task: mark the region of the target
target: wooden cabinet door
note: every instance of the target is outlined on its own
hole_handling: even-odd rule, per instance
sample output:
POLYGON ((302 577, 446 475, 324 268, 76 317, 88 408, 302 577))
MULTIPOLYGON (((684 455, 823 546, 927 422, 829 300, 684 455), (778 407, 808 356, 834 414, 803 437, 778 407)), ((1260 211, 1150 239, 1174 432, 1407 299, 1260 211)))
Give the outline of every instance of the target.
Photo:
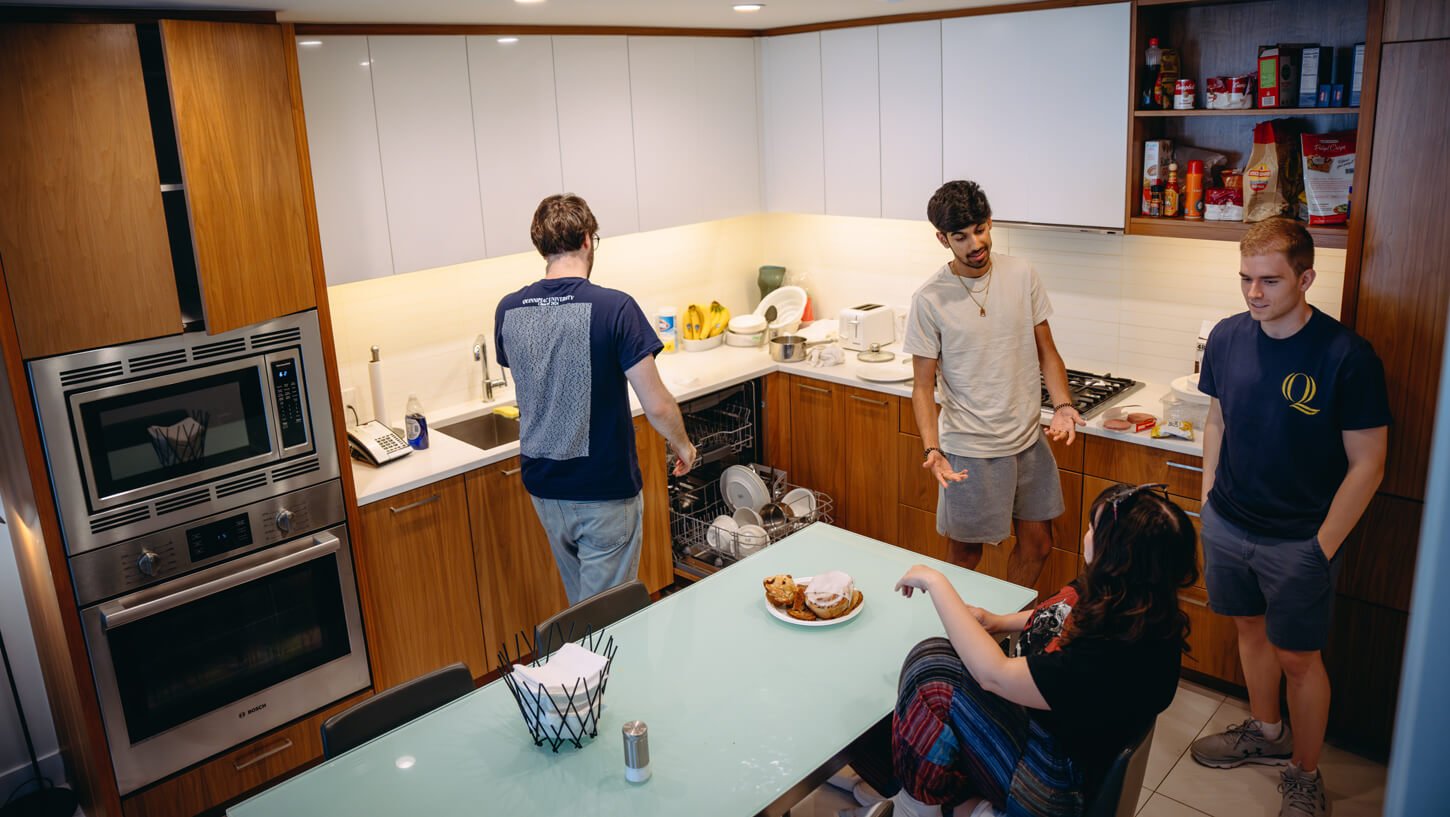
POLYGON ((791 434, 790 438, 792 470, 790 480, 795 484, 828 494, 836 500, 836 522, 841 525, 847 514, 840 476, 845 439, 842 433, 842 412, 847 386, 792 376, 790 382, 791 434))
POLYGON ((568 607, 567 597, 548 541, 528 493, 523 486, 519 459, 515 457, 466 474, 466 478, 472 522, 475 559, 485 635, 493 650, 506 649, 513 658, 527 643, 515 637, 524 632, 531 644, 535 626, 552 615, 568 607))
POLYGON ((128 25, 0 25, 0 167, 0 254, 23 357, 31 358, 179 333, 182 327, 135 27, 128 25))
POLYGON ((487 657, 469 526, 468 502, 463 478, 455 477, 361 507, 358 558, 365 610, 364 614, 375 690, 380 691, 457 661, 465 661, 476 679, 493 668, 487 657))
POLYGON ((895 461, 898 501, 903 504, 925 512, 935 514, 939 496, 939 485, 933 475, 923 467, 923 443, 920 437, 907 434, 897 433, 896 457, 895 461))
POLYGON ((1202 457, 1137 444, 1107 439, 1092 435, 1082 435, 1078 439, 1083 446, 1083 473, 1105 479, 1136 485, 1151 483, 1166 483, 1170 494, 1188 497, 1202 497, 1202 457))
POLYGON ((1241 686, 1244 682, 1237 646, 1236 626, 1231 618, 1214 613, 1208 606, 1207 592, 1199 588, 1190 588, 1179 592, 1180 607, 1188 616, 1191 628, 1188 640, 1191 650, 1183 657, 1182 669, 1194 671, 1241 686))
POLYGON ((855 388, 844 387, 842 438, 838 451, 844 448, 845 466, 843 497, 838 506, 846 528, 874 539, 889 542, 896 541, 897 503, 897 470, 894 466, 898 450, 898 403, 895 398, 855 388))
POLYGON ((764 448, 761 461, 771 466, 791 474, 791 479, 796 479, 792 473, 791 444, 791 401, 790 376, 777 371, 766 376, 764 383, 764 410, 763 426, 764 448))
POLYGON ((299 131, 294 115, 288 64, 293 46, 277 25, 162 20, 161 30, 207 332, 215 334, 314 307, 316 302, 299 157, 299 131))
POLYGON ((906 549, 945 561, 949 561, 949 548, 947 538, 936 532, 936 518, 934 513, 928 512, 900 503, 897 507, 897 528, 895 544, 906 549))
POLYGON ((642 478, 643 520, 643 542, 638 576, 652 594, 673 582, 673 562, 669 518, 669 501, 666 470, 667 450, 665 441, 652 427, 644 415, 634 418, 635 439, 642 478))

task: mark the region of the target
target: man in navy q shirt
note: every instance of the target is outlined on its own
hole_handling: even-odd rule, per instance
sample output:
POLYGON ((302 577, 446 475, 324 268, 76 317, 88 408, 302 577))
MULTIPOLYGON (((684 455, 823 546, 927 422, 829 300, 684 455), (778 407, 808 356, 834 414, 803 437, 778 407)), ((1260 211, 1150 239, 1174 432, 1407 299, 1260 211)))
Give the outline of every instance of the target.
POLYGON ((1300 222, 1276 218, 1252 225, 1241 239, 1240 283, 1249 311, 1223 320, 1212 331, 1205 350, 1199 389, 1213 397, 1204 433, 1202 534, 1206 583, 1212 610, 1234 619, 1252 717, 1224 732, 1197 740, 1190 748, 1197 762, 1222 769, 1248 763, 1283 765, 1281 817, 1322 817, 1328 807, 1318 766, 1330 705, 1330 683, 1320 653, 1327 639, 1341 546, 1367 506, 1383 476, 1390 419, 1383 368, 1368 342, 1306 302, 1306 292, 1315 279, 1312 238, 1300 222), (1280 676, 1286 678, 1293 735, 1280 716, 1280 676))

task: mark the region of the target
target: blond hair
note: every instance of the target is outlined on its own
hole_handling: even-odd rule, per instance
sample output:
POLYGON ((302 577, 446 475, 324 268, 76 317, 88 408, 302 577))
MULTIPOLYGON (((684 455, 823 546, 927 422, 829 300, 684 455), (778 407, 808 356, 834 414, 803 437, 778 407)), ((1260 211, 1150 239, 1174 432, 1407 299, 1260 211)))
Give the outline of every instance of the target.
POLYGON ((1285 256, 1297 277, 1314 266, 1314 250, 1313 239, 1304 225, 1295 220, 1287 218, 1271 218, 1253 224, 1246 230, 1239 243, 1241 258, 1279 253, 1285 256))

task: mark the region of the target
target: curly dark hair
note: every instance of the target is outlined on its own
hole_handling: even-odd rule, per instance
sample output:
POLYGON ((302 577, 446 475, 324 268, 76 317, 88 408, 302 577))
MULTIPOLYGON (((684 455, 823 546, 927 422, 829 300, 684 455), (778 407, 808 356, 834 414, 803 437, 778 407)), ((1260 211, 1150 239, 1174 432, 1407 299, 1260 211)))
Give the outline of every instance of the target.
POLYGON ((532 242, 540 254, 547 259, 562 254, 576 251, 582 248, 585 239, 598 231, 598 222, 584 199, 574 194, 556 195, 544 198, 537 207, 531 224, 530 235, 532 242))
POLYGON ((1198 578, 1195 531, 1185 511, 1151 486, 1135 487, 1119 484, 1104 490, 1094 501, 1090 511, 1094 558, 1076 583, 1080 597, 1063 629, 1063 645, 1081 637, 1130 641, 1182 638, 1184 652, 1188 651, 1189 620, 1178 606, 1177 590, 1192 586, 1198 578))
POLYGON ((946 182, 932 195, 927 207, 927 218, 939 232, 948 233, 963 231, 974 225, 983 223, 991 218, 991 207, 984 192, 976 182, 963 180, 946 182))

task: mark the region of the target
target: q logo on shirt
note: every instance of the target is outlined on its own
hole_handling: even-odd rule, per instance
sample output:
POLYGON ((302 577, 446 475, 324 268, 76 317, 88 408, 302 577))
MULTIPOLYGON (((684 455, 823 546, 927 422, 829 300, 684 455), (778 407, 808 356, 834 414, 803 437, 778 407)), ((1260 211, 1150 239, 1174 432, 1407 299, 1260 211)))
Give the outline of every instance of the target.
POLYGON ((1281 387, 1281 392, 1292 408, 1308 416, 1313 416, 1321 411, 1308 405, 1315 397, 1317 393, 1317 385, 1314 378, 1304 373, 1292 373, 1285 378, 1281 387))

